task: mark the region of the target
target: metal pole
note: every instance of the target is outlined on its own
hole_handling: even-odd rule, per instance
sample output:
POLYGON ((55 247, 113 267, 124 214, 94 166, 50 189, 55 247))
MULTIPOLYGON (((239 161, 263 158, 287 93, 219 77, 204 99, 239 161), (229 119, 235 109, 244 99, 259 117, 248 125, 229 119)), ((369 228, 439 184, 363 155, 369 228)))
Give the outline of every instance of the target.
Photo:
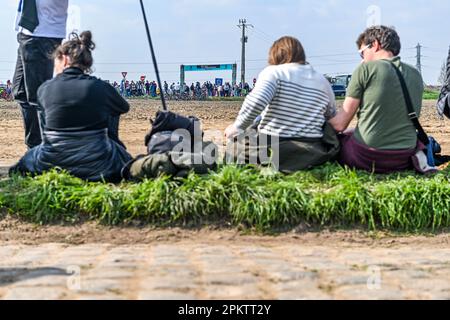
POLYGON ((246 69, 246 43, 248 42, 248 38, 246 35, 246 28, 249 27, 253 27, 253 25, 249 24, 247 24, 247 20, 245 19, 241 19, 240 18, 238 27, 243 29, 242 30, 242 36, 241 40, 242 44, 241 68, 241 83, 242 87, 243 87, 245 83, 246 69))
POLYGON ((421 49, 422 47, 419 42, 416 47, 417 51, 417 63, 416 67, 418 71, 422 74, 422 68, 421 59, 422 55, 421 54, 421 49))
POLYGON ((241 38, 242 46, 241 66, 241 83, 243 87, 245 83, 246 64, 245 57, 246 53, 245 49, 247 41, 246 34, 245 35, 246 27, 246 21, 244 18, 242 21, 241 19, 242 31, 242 40, 241 38))
POLYGON ((164 112, 168 110, 165 99, 164 93, 161 82, 160 77, 160 75, 157 62, 156 57, 154 50, 150 32, 148 23, 147 19, 143 2, 143 0, 140 0, 140 3, 144 20, 148 40, 151 53, 154 67, 158 84, 160 91, 161 100, 164 112))
POLYGON ((180 86, 184 86, 185 80, 185 67, 186 66, 182 65, 180 67, 180 86))
POLYGON ((233 86, 235 86, 237 81, 237 63, 234 63, 232 69, 232 82, 233 86))

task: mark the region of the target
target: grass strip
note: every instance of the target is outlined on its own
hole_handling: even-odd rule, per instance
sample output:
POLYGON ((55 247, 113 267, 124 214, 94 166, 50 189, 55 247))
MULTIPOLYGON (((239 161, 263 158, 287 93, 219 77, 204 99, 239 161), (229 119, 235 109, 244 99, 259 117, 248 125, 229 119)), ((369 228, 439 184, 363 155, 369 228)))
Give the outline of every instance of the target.
POLYGON ((46 224, 60 221, 71 222, 88 219, 111 225, 125 224, 135 221, 157 226, 178 225, 194 225, 220 221, 264 231, 276 228, 294 227, 300 223, 308 223, 320 226, 366 226, 369 230, 386 229, 409 232, 435 231, 450 226, 450 171, 446 170, 429 177, 417 176, 410 172, 391 175, 374 175, 347 169, 331 163, 320 168, 287 176, 253 167, 224 166, 206 176, 191 175, 184 179, 174 179, 162 177, 137 184, 127 183, 116 185, 101 183, 89 183, 73 177, 67 173, 54 170, 38 177, 16 177, 0 182, 0 206, 7 209, 11 214, 38 224, 46 224))

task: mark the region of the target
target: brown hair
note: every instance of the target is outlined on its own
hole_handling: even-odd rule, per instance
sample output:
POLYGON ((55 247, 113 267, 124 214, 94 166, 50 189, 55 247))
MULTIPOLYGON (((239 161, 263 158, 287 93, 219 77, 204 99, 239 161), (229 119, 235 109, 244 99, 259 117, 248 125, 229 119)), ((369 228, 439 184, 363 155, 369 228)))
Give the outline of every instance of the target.
POLYGON ((401 43, 400 38, 398 34, 395 29, 391 27, 381 26, 375 26, 365 30, 358 38, 356 43, 359 49, 363 46, 372 44, 377 40, 382 49, 391 52, 396 56, 400 55, 401 47, 401 43))
POLYGON ((306 64, 306 57, 304 49, 302 45, 299 40, 293 37, 285 36, 274 42, 270 50, 269 55, 269 65, 277 65, 289 63, 295 63, 306 64))
POLYGON ((60 59, 64 55, 69 57, 71 62, 71 67, 78 67, 86 73, 91 73, 92 69, 91 68, 93 64, 92 50, 96 49, 95 48, 95 44, 92 40, 92 33, 89 31, 84 31, 79 35, 76 33, 71 33, 69 36, 69 40, 60 45, 56 50, 53 57, 60 59))

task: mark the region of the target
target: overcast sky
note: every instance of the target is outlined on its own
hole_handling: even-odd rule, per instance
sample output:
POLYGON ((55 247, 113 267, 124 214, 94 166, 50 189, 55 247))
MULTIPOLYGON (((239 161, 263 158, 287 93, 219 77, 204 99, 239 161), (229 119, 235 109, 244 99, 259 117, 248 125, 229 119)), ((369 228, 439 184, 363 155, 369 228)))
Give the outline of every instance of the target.
MULTIPOLYGON (((429 84, 436 84, 442 64, 447 55, 450 42, 450 0, 386 0, 376 1, 324 0, 320 1, 308 0, 145 0, 147 12, 163 79, 172 82, 179 81, 179 64, 230 63, 240 63, 241 49, 241 32, 237 25, 240 18, 246 18, 255 28, 250 28, 247 49, 247 81, 251 81, 266 65, 268 51, 273 41, 284 35, 291 35, 299 38, 305 47, 309 62, 320 72, 330 74, 351 73, 359 62, 355 40, 368 24, 376 22, 396 27, 402 39, 403 49, 401 55, 404 61, 416 65, 416 47, 419 42, 422 46, 424 79, 429 84)), ((154 78, 153 70, 138 0, 70 0, 74 14, 70 19, 75 25, 80 24, 82 30, 91 29, 98 47, 95 53, 95 75, 105 79, 120 80, 122 71, 129 72, 129 79, 145 75, 150 79, 154 78), (77 21, 77 7, 82 20, 77 21)), ((15 62, 17 46, 13 27, 18 0, 0 0, 0 28, 1 32, 0 61, 0 81, 4 82, 12 77, 15 62)), ((231 72, 224 71, 216 73, 187 73, 185 82, 212 80, 216 77, 231 81, 231 72)))

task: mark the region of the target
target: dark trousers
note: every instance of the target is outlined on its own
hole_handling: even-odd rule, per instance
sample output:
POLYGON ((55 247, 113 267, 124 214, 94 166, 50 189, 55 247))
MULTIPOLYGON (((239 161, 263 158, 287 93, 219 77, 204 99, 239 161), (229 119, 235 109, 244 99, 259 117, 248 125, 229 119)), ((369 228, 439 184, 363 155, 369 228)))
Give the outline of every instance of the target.
POLYGON ((295 138, 291 139, 277 138, 265 135, 258 132, 254 128, 246 131, 246 134, 239 137, 233 141, 228 143, 225 161, 227 163, 236 163, 239 165, 255 164, 265 166, 270 166, 283 173, 290 174, 298 171, 310 169, 336 159, 340 150, 340 144, 337 136, 333 128, 327 122, 324 126, 324 135, 322 139, 295 138))
POLYGON ((41 130, 41 126, 39 121, 40 115, 37 93, 39 87, 46 81, 53 77, 54 64, 52 55, 57 46, 61 44, 62 39, 42 38, 29 36, 19 33, 17 37, 19 45, 15 72, 13 80, 13 94, 15 99, 20 104, 24 121, 25 137, 25 142, 28 147, 32 148, 42 143, 41 130))
POLYGON ((356 140, 354 136, 354 130, 350 130, 339 136, 340 141, 342 146, 338 160, 341 165, 355 169, 362 170, 379 174, 386 174, 405 171, 413 168, 413 162, 411 161, 414 155, 421 150, 427 149, 424 145, 418 141, 416 148, 405 150, 378 150, 370 147, 356 140))
POLYGON ((23 123, 25 131, 25 142, 27 146, 31 149, 41 144, 42 142, 41 132, 43 132, 45 123, 43 111, 38 111, 38 107, 25 102, 24 103, 20 102, 21 109, 23 118, 23 123))

